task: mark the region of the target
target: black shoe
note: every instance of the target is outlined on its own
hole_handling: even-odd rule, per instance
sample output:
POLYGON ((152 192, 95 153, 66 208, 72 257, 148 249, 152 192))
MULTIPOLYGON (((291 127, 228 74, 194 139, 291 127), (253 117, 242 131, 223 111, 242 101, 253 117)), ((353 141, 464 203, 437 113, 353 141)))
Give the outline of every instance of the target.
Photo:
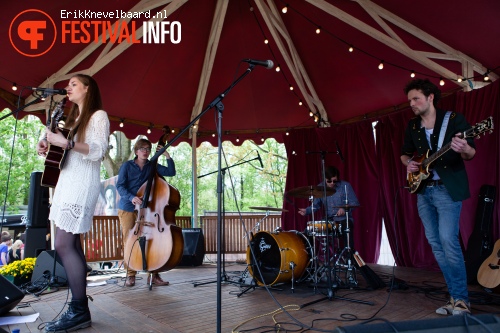
POLYGON ((69 303, 68 310, 57 321, 47 324, 45 328, 45 332, 56 333, 62 333, 69 332, 88 327, 91 325, 91 315, 88 306, 88 299, 86 298, 83 300, 73 300, 69 303))

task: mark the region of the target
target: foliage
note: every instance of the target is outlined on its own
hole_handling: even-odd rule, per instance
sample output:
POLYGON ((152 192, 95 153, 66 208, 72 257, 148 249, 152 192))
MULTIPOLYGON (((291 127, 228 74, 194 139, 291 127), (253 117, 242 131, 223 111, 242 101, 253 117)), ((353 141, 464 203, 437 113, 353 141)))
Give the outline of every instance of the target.
MULTIPOLYGON (((240 146, 235 146, 229 141, 223 142, 222 168, 233 166, 224 173, 224 205, 226 211, 246 210, 252 206, 262 206, 281 207, 287 170, 287 160, 284 146, 272 139, 268 139, 259 146, 251 141, 246 141, 240 146), (259 150, 265 168, 260 167, 259 161, 255 160, 257 154, 259 150)), ((169 152, 176 165, 176 176, 165 179, 181 192, 181 204, 176 214, 180 216, 192 216, 192 200, 193 182, 197 180, 198 215, 202 215, 206 211, 216 211, 218 198, 217 185, 218 149, 205 142, 197 148, 197 174, 193 180, 192 170, 192 152, 190 144, 184 143, 168 148, 169 152)), ((162 155, 159 159, 159 163, 165 165, 167 160, 162 155)), ((124 160, 114 162, 117 171, 124 160)), ((130 150, 136 140, 132 140, 128 145, 130 150)), ((123 135, 122 141, 127 140, 123 135)), ((110 154, 110 159, 114 154, 110 154)), ((123 156, 126 154, 117 154, 123 156)))
POLYGON ((5 276, 8 275, 16 277, 24 277, 28 276, 33 273, 36 261, 36 258, 26 258, 23 260, 18 260, 0 268, 0 274, 5 276))
MULTIPOLYGON (((262 206, 281 207, 286 177, 287 161, 284 145, 278 143, 273 139, 269 139, 258 145, 252 141, 246 141, 240 146, 233 146, 229 141, 223 142, 222 168, 230 167, 224 174, 224 207, 226 211, 247 210, 252 206, 262 206), (261 156, 265 168, 261 168, 257 156, 257 150, 261 156)), ((0 193, 7 193, 6 205, 10 207, 21 205, 27 205, 29 196, 30 176, 33 171, 43 171, 45 159, 36 155, 35 148, 44 127, 37 117, 29 116, 18 121, 13 117, 8 117, 0 123, 0 161, 5 167, 0 170, 0 193), (10 169, 10 178, 7 191, 7 177, 10 169), (12 133, 16 133, 14 142, 12 133)), ((217 185, 218 149, 205 142, 197 148, 196 169, 197 174, 193 177, 192 170, 191 145, 184 143, 170 147, 168 150, 176 165, 177 176, 166 178, 168 182, 179 190, 182 198, 180 208, 176 215, 191 216, 193 201, 193 181, 197 181, 198 216, 207 211, 216 211, 218 198, 217 185)), ((139 137, 131 141, 121 132, 115 132, 110 135, 110 147, 104 159, 101 170, 101 178, 106 179, 117 175, 120 167, 124 162, 133 158, 132 146, 139 137)), ((167 164, 164 156, 159 159, 160 164, 167 164)), ((7 108, 0 115, 10 112, 7 108)))
MULTIPOLYGON (((0 122, 0 162, 3 167, 0 171, 0 192, 4 195, 2 198, 2 205, 5 201, 8 207, 23 205, 28 203, 29 194, 30 176, 33 171, 42 171, 44 166, 44 159, 36 154, 36 145, 44 128, 40 121, 35 116, 28 116, 18 121, 11 116, 4 119, 0 122)), ((4 109, 0 114, 2 116, 12 112, 8 109, 4 109)))

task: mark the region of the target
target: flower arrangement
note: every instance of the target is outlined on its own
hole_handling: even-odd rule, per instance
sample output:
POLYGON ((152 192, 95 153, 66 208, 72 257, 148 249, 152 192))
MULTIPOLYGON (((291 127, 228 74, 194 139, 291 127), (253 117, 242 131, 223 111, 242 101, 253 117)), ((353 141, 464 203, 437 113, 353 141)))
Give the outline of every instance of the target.
POLYGON ((0 274, 6 276, 21 277, 26 277, 30 276, 33 272, 35 266, 36 258, 26 258, 23 260, 18 260, 0 268, 0 274))

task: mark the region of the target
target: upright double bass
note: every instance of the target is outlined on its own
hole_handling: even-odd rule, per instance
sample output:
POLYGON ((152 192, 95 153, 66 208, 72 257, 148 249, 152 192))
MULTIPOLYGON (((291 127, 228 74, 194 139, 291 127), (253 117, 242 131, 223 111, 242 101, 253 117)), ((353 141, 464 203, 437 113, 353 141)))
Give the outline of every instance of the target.
MULTIPOLYGON (((150 273, 156 273, 173 269, 180 263, 183 254, 184 244, 182 229, 175 224, 175 212, 179 209, 180 201, 180 192, 163 179, 157 172, 157 158, 153 163, 148 180, 141 187, 136 195, 142 199, 142 204, 136 206, 137 218, 135 225, 130 231, 125 241, 124 260, 131 269, 138 271, 146 271, 150 273)), ((170 131, 166 128, 158 144, 164 146, 170 131)))

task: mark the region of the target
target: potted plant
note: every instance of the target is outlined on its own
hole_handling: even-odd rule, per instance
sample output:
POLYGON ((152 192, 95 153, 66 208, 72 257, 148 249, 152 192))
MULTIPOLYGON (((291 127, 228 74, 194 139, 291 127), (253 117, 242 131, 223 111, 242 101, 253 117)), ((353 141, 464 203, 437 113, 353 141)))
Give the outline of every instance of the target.
POLYGON ((18 260, 8 264, 0 268, 0 274, 7 278, 9 280, 16 285, 19 286, 27 282, 31 281, 32 274, 35 266, 36 258, 26 258, 23 260, 18 260))

